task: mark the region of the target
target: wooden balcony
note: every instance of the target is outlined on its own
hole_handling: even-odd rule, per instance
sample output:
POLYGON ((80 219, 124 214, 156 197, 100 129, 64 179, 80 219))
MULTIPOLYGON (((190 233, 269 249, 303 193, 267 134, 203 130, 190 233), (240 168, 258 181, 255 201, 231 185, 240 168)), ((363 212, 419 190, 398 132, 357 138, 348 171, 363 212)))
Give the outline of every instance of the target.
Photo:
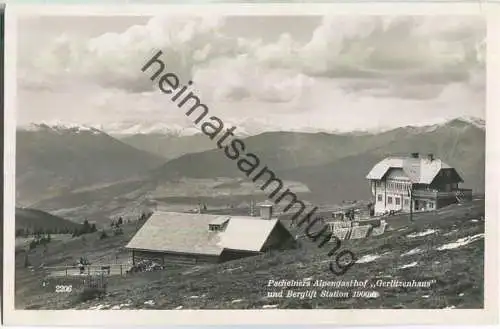
POLYGON ((422 198, 437 199, 441 199, 456 198, 457 196, 462 199, 468 200, 472 199, 472 189, 455 189, 451 191, 447 192, 430 189, 424 190, 413 190, 412 194, 413 198, 422 198))

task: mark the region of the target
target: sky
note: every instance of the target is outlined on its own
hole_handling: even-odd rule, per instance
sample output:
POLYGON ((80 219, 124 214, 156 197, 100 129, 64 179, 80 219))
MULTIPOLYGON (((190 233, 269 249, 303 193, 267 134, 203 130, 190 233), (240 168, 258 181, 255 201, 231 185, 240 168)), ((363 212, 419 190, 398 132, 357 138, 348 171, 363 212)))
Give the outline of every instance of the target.
POLYGON ((20 17, 18 25, 18 125, 41 122, 54 123, 58 122, 91 125, 110 132, 116 132, 165 128, 188 132, 196 130, 193 121, 164 95, 141 68, 157 50, 162 50, 167 69, 181 77, 181 84, 192 79, 195 92, 210 109, 210 113, 219 117, 227 125, 236 125, 241 132, 256 133, 268 130, 324 131, 343 131, 385 129, 399 126, 431 124, 458 117, 471 116, 485 119, 485 18, 471 16, 218 16, 201 14, 197 16, 160 16, 154 17, 122 16, 92 17, 34 16, 20 17))

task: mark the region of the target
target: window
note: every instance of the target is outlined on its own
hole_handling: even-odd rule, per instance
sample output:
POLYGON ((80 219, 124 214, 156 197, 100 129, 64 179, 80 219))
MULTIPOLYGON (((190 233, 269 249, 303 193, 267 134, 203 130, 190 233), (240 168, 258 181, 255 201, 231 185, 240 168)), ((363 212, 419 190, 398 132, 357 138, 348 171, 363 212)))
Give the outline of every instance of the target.
POLYGON ((428 207, 433 209, 434 207, 434 203, 433 202, 429 202, 428 205, 428 207))
POLYGON ((387 202, 388 204, 392 204, 392 197, 387 197, 387 202))
POLYGON ((377 197, 377 201, 380 201, 381 202, 383 198, 381 194, 380 193, 377 197))
POLYGON ((396 205, 400 205, 400 201, 401 201, 399 197, 396 197, 395 199, 395 203, 396 205))
POLYGON ((409 199, 404 199, 404 205, 407 206, 409 205, 409 199))

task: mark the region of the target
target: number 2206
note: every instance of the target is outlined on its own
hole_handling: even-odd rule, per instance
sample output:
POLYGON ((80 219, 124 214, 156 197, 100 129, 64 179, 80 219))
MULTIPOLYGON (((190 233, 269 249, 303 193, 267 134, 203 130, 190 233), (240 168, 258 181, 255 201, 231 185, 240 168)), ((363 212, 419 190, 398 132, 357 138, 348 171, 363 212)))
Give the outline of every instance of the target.
POLYGON ((58 293, 68 293, 72 291, 72 285, 56 285, 55 288, 55 292, 58 293))

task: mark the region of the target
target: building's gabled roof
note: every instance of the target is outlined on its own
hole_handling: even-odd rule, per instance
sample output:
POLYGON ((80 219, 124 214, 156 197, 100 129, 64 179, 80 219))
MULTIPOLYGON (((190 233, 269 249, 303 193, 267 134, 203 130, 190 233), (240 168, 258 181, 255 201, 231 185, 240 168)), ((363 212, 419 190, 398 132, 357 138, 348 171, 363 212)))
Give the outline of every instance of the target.
POLYGON ((260 251, 273 229, 278 223, 278 219, 263 219, 256 217, 233 217, 229 222, 227 227, 221 235, 221 241, 220 243, 224 248, 238 250, 260 251))
POLYGON ((259 252, 277 223, 277 219, 266 220, 256 217, 228 216, 167 212, 155 212, 147 221, 127 245, 126 248, 156 251, 195 254, 219 255, 225 249, 241 250, 259 252), (221 232, 209 231, 209 225, 229 217, 229 221, 225 230, 221 232))
POLYGON ((369 179, 380 180, 385 176, 390 169, 395 168, 402 169, 412 183, 421 184, 430 184, 442 169, 453 169, 461 182, 463 181, 455 170, 455 169, 439 159, 434 159, 432 160, 424 158, 400 157, 389 157, 384 159, 375 165, 365 178, 369 179))

